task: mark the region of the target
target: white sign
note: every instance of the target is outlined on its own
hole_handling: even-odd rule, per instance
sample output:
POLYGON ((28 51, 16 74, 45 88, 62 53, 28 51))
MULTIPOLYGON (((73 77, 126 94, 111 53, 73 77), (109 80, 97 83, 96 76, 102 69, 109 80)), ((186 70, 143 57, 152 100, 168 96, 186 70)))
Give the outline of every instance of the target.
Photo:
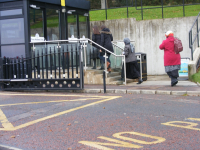
POLYGON ((44 37, 40 37, 38 33, 37 34, 36 32, 35 37, 31 37, 31 42, 40 42, 45 40, 44 37))

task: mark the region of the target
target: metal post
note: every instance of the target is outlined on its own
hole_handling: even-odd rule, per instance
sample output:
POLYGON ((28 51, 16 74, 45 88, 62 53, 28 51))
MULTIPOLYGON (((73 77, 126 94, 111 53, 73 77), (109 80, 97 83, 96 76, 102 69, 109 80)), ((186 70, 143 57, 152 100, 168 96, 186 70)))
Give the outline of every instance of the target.
POLYGON ((142 80, 142 63, 141 58, 142 60, 142 55, 140 53, 140 77, 142 80))
POLYGON ((61 73, 60 68, 60 48, 58 48, 58 58, 59 70, 59 80, 61 78, 60 71, 61 73))
POLYGON ((41 62, 42 66, 42 77, 44 80, 44 61, 43 63, 44 59, 43 56, 44 58, 43 54, 44 56, 43 49, 42 50, 42 55, 41 53, 42 57, 41 55, 42 61, 41 59, 42 63, 41 62))
POLYGON ((106 73, 104 69, 103 74, 103 79, 104 89, 104 93, 106 93, 106 82, 105 75, 106 73))
POLYGON ((142 0, 141 1, 141 9, 142 21, 143 19, 143 9, 142 4, 142 0))
POLYGON ((50 49, 50 77, 52 80, 52 55, 51 46, 50 49))
POLYGON ((73 48, 71 44, 71 64, 72 74, 72 78, 74 78, 74 74, 73 65, 73 48))
POLYGON ((197 45, 199 48, 199 33, 198 22, 198 18, 196 22, 197 24, 197 45))
POLYGON ((162 10, 162 19, 163 17, 163 0, 161 0, 162 10))
POLYGON ((40 79, 40 60, 39 51, 38 49, 37 60, 37 71, 38 79, 40 79))
POLYGON ((54 66, 55 64, 54 70, 54 74, 56 80, 56 56, 55 45, 54 48, 54 66))
POLYGON ((22 69, 21 67, 21 78, 24 79, 25 78, 24 73, 24 59, 22 55, 21 60, 22 60, 21 63, 22 61, 21 65, 22 69))
POLYGON ((76 54, 75 52, 76 56, 76 78, 78 78, 78 47, 77 49, 78 45, 77 43, 76 48, 76 54))
POLYGON ((69 57, 70 53, 69 52, 69 45, 67 45, 67 68, 68 78, 69 80, 69 64, 70 66, 69 61, 69 57))
POLYGON ((107 5, 106 4, 107 0, 105 0, 105 7, 106 19, 107 21, 107 5))
POLYGON ((128 4, 127 0, 126 0, 127 10, 127 19, 129 17, 128 12, 128 4))
POLYGON ((183 0, 183 15, 185 18, 185 8, 184 1, 186 0, 183 0))
POLYGON ((107 79, 107 54, 105 50, 105 56, 104 54, 105 60, 105 68, 104 72, 106 72, 105 76, 107 79))
POLYGON ((8 68, 9 58, 5 58, 5 66, 6 70, 5 68, 6 79, 9 79, 9 74, 8 76, 9 69, 8 68))
POLYGON ((34 79, 36 79, 36 75, 35 66, 36 68, 35 63, 35 53, 33 51, 33 62, 34 66, 33 64, 34 72, 34 79))
POLYGON ((87 44, 86 46, 85 41, 83 45, 84 49, 84 54, 85 64, 85 68, 84 66, 85 72, 87 68, 86 63, 86 50, 87 44))
POLYGON ((193 62, 193 47, 192 45, 191 52, 191 56, 193 62))
POLYGON ((125 54, 123 58, 124 60, 124 79, 125 79, 124 83, 126 86, 126 67, 125 54))
MULTIPOLYGON (((117 54, 116 47, 117 49, 116 45, 114 49, 115 54, 117 54)), ((116 67, 116 56, 115 58, 115 69, 116 67)))
POLYGON ((190 40, 191 52, 191 58, 193 62, 193 49, 192 36, 192 29, 190 32, 190 40))
POLYGON ((63 57, 63 62, 62 66, 63 72, 63 78, 65 78, 65 61, 64 50, 64 46, 63 49, 62 53, 63 57))
POLYGON ((16 70, 16 58, 14 58, 13 61, 13 77, 15 80, 16 77, 16 73, 17 75, 16 70))
MULTIPOLYGON (((47 47, 45 47, 46 59, 46 79, 48 79, 48 58, 47 47)), ((50 48, 50 50, 51 50, 51 49, 50 48)), ((50 53, 50 55, 51 55, 51 54, 50 53)), ((50 64, 50 66, 51 66, 51 65, 50 64)))

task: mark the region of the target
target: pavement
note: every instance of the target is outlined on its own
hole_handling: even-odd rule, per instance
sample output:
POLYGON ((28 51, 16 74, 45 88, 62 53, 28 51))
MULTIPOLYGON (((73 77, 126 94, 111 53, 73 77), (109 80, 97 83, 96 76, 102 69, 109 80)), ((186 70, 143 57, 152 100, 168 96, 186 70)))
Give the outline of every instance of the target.
MULTIPOLYGON (((141 84, 138 85, 136 82, 130 83, 129 83, 126 85, 106 85, 106 93, 110 93, 127 94, 154 94, 173 95, 194 96, 200 96, 200 85, 197 83, 192 82, 187 79, 189 78, 183 77, 179 77, 178 80, 179 80, 177 85, 172 87, 171 86, 171 82, 170 78, 166 75, 162 75, 158 76, 149 76, 147 77, 147 81, 145 81, 141 84)), ((72 91, 74 92, 87 93, 104 93, 104 89, 103 85, 91 85, 85 84, 84 86, 84 90, 76 91, 72 91)))

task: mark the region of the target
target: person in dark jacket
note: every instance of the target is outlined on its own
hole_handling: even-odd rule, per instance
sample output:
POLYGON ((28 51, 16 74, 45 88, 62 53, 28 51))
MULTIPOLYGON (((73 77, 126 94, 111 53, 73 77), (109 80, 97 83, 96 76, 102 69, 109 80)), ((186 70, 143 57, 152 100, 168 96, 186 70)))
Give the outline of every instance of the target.
MULTIPOLYGON (((102 25, 101 28, 101 46, 107 49, 108 50, 110 51, 108 52, 107 53, 106 51, 108 57, 107 62, 107 69, 109 72, 109 73, 111 72, 111 68, 110 65, 111 67, 111 62, 109 58, 111 53, 109 52, 114 52, 113 47, 111 41, 113 41, 113 37, 111 32, 110 31, 108 27, 107 29, 105 25, 102 25)), ((100 51, 101 52, 106 53, 105 52, 102 48, 100 51)))
MULTIPOLYGON (((124 38, 125 47, 124 48, 123 55, 125 55, 126 69, 126 77, 131 79, 135 79, 138 78, 138 83, 136 84, 141 84, 143 81, 140 76, 139 67, 137 61, 137 59, 135 55, 135 47, 130 43, 130 39, 128 38, 124 38)), ((123 63, 121 75, 121 80, 124 81, 124 65, 123 63)))
MULTIPOLYGON (((98 26, 94 25, 92 29, 93 31, 92 37, 92 41, 93 41, 98 44, 100 45, 101 43, 101 36, 99 31, 98 26)), ((96 69, 96 59, 100 57, 99 56, 100 46, 99 48, 96 44, 92 43, 92 46, 96 47, 94 49, 93 47, 93 52, 91 56, 92 60, 93 58, 94 65, 92 69, 96 69)), ((101 61, 101 69, 104 65, 103 63, 102 65, 103 61, 102 63, 101 61)))
POLYGON ((160 50, 164 50, 164 61, 165 71, 171 79, 171 86, 175 86, 178 82, 179 73, 181 62, 181 57, 179 53, 177 55, 174 51, 174 35, 172 31, 168 31, 165 33, 166 39, 167 40, 163 40, 162 44, 159 46, 160 50))

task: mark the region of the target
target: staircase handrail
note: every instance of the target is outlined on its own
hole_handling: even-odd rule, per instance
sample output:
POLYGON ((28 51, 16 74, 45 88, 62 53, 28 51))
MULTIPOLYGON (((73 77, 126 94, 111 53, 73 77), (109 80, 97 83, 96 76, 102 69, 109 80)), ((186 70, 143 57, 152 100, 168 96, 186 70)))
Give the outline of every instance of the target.
POLYGON ((200 14, 200 11, 196 18, 190 30, 189 31, 189 47, 191 50, 191 60, 193 60, 193 55, 194 51, 193 50, 193 45, 196 39, 197 39, 197 44, 199 48, 199 32, 200 30, 198 26, 198 18, 200 14), (195 24, 197 25, 197 32, 193 40, 192 37, 192 30, 195 24))
MULTIPOLYGON (((77 42, 82 43, 82 46, 84 49, 85 58, 84 56, 85 62, 85 71, 87 67, 86 64, 86 44, 87 42, 85 41, 88 41, 94 44, 107 52, 108 52, 116 57, 121 57, 123 58, 124 66, 124 76, 125 82, 123 82, 126 86, 126 70, 125 55, 117 55, 114 53, 105 48, 91 40, 91 39, 86 38, 84 39, 76 39, 64 40, 60 40, 44 41, 39 41, 31 42, 29 43, 33 44, 33 51, 34 49, 34 44, 45 43, 43 44, 50 43, 58 43, 58 47, 59 45, 59 43, 62 42, 77 42)), ((104 56, 105 58, 105 70, 104 70, 106 73, 106 79, 107 77, 107 58, 106 60, 107 56, 107 54, 106 52, 104 56)))

